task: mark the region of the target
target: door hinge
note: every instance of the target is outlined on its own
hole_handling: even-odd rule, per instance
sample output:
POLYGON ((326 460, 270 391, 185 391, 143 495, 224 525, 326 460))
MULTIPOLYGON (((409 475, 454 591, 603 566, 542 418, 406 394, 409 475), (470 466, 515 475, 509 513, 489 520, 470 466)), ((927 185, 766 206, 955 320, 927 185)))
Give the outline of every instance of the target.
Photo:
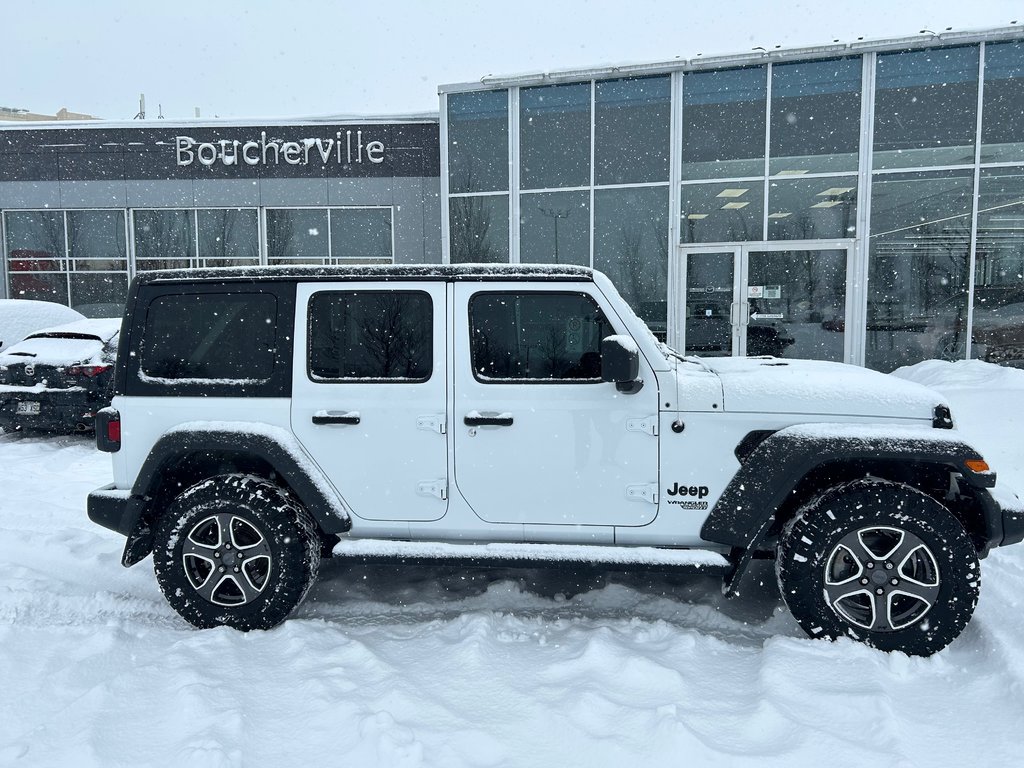
POLYGON ((658 436, 658 414, 643 418, 627 419, 626 424, 627 431, 642 432, 654 436, 658 436))
POLYGON ((638 501, 644 501, 654 504, 658 504, 658 487, 655 482, 650 484, 642 484, 630 485, 626 487, 626 495, 629 500, 638 501))
POLYGON ((417 493, 422 496, 427 496, 437 498, 443 500, 447 500, 448 496, 448 487, 447 480, 443 479, 439 480, 419 482, 417 486, 417 493))
POLYGON ((417 417, 416 423, 417 429, 435 432, 443 435, 447 433, 446 424, 446 416, 442 414, 438 415, 428 415, 417 417))

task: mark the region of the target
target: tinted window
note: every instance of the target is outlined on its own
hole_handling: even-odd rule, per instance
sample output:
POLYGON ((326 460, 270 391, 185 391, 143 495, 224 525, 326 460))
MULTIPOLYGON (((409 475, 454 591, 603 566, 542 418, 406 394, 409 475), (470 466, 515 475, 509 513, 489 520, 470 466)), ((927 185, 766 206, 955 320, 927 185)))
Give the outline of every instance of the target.
POLYGON ((199 294, 162 296, 149 305, 142 348, 141 373, 147 377, 166 379, 194 379, 244 381, 267 379, 273 374, 278 310, 276 298, 269 294, 199 294))
POLYGON ((979 48, 970 47, 922 50, 879 55, 877 60, 873 167, 878 168, 921 167, 973 163, 977 112, 979 48))
POLYGON ((138 271, 195 267, 196 248, 194 212, 190 210, 137 210, 133 212, 136 265, 138 271))
POLYGON ((688 73, 683 77, 683 143, 682 154, 684 179, 733 178, 763 174, 766 127, 767 71, 764 66, 743 69, 688 73))
POLYGON ((507 262, 509 258, 509 201, 507 195, 491 196, 454 197, 450 199, 450 250, 452 263, 496 263, 507 262))
POLYGON ((447 96, 448 111, 449 181, 451 193, 490 191, 503 191, 508 189, 509 164, 508 131, 508 92, 500 91, 452 94, 447 96))
POLYGON ((604 189, 595 192, 594 266, 608 275, 626 300, 657 335, 666 331, 667 308, 668 222, 668 186, 604 189))
POLYGON ((668 181, 669 176, 669 157, 671 96, 670 77, 628 79, 596 82, 595 91, 595 181, 597 185, 668 181))
POLYGON ((591 88, 589 84, 556 85, 522 89, 520 93, 520 132, 521 188, 530 189, 583 186, 590 182, 590 110, 591 88))
POLYGON ((525 263, 575 264, 590 267, 590 191, 578 191, 528 193, 520 195, 520 262, 525 263))
POLYGON ((600 345, 602 338, 614 332, 593 300, 582 294, 540 293, 530 294, 490 293, 474 295, 470 303, 470 324, 473 369, 477 378, 507 380, 601 380, 600 363, 600 345))
POLYGON ((867 345, 865 359, 868 367, 887 372, 931 358, 949 356, 948 339, 966 326, 969 277, 972 208, 974 201, 973 173, 969 170, 875 175, 872 185, 871 230, 867 301, 867 345))
POLYGON ((982 163, 1024 159, 1024 127, 1020 118, 1024 110, 1024 42, 1016 41, 1002 44, 987 44, 985 48, 985 71, 982 140, 982 158, 982 163))
POLYGON ((770 174, 790 175, 836 171, 852 171, 857 169, 860 134, 861 88, 861 60, 857 58, 774 65, 772 70, 770 152, 770 174))
POLYGON ((336 381, 343 380, 387 379, 407 381, 425 381, 430 377, 432 368, 432 303, 428 294, 421 292, 325 292, 316 294, 309 303, 309 375, 314 380, 336 381))

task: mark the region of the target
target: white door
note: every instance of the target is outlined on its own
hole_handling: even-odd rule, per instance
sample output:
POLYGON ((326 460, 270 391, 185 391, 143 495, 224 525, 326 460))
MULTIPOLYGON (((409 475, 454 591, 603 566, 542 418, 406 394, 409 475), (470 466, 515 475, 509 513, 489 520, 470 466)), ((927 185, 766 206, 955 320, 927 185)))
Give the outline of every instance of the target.
POLYGON ((496 282, 482 286, 456 282, 454 305, 454 403, 452 417, 456 487, 479 518, 494 523, 623 526, 642 526, 657 516, 658 439, 655 435, 658 409, 657 383, 649 366, 641 358, 640 377, 645 383, 638 393, 626 394, 600 378, 600 339, 622 330, 605 318, 596 301, 582 290, 561 282, 543 286, 496 282))
POLYGON ((294 433, 357 516, 369 520, 429 521, 442 517, 446 513, 448 493, 446 391, 446 288, 444 282, 405 282, 300 284, 296 297, 295 360, 291 419, 294 433))

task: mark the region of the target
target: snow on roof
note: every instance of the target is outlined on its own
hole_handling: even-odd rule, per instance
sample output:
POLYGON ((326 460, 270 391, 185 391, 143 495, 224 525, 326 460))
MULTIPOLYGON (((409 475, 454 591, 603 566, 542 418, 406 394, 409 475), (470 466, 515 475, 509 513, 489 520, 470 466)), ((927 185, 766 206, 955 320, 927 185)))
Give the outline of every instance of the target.
POLYGON ((593 280, 594 271, 589 268, 571 265, 513 264, 464 264, 452 265, 431 264, 427 265, 376 265, 342 266, 293 265, 262 267, 234 267, 156 271, 137 275, 142 284, 158 282, 200 279, 205 280, 221 279, 226 280, 332 280, 374 279, 383 281, 405 279, 426 280, 430 279, 445 280, 551 279, 560 280, 593 280))
POLYGON ((0 351, 21 340, 33 331, 84 318, 82 314, 65 305, 52 302, 22 299, 1 299, 0 304, 0 351))

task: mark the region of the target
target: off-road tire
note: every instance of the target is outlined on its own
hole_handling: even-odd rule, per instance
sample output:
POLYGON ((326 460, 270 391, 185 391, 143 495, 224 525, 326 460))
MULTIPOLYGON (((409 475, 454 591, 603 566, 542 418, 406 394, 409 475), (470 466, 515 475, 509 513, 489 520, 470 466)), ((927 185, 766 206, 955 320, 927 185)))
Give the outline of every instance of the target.
POLYGON ((178 495, 156 524, 154 543, 154 571, 167 602, 187 621, 200 629, 224 625, 240 630, 269 629, 281 623, 300 603, 316 579, 321 557, 321 545, 315 523, 307 511, 283 488, 263 478, 247 475, 221 475, 204 480, 178 495))
POLYGON ((776 567, 781 594, 797 622, 811 637, 832 638, 847 636, 884 651, 899 651, 926 657, 946 647, 963 631, 972 616, 980 591, 980 565, 977 553, 962 524, 944 505, 912 487, 886 481, 860 480, 830 489, 801 509, 784 530, 779 542, 776 567))

